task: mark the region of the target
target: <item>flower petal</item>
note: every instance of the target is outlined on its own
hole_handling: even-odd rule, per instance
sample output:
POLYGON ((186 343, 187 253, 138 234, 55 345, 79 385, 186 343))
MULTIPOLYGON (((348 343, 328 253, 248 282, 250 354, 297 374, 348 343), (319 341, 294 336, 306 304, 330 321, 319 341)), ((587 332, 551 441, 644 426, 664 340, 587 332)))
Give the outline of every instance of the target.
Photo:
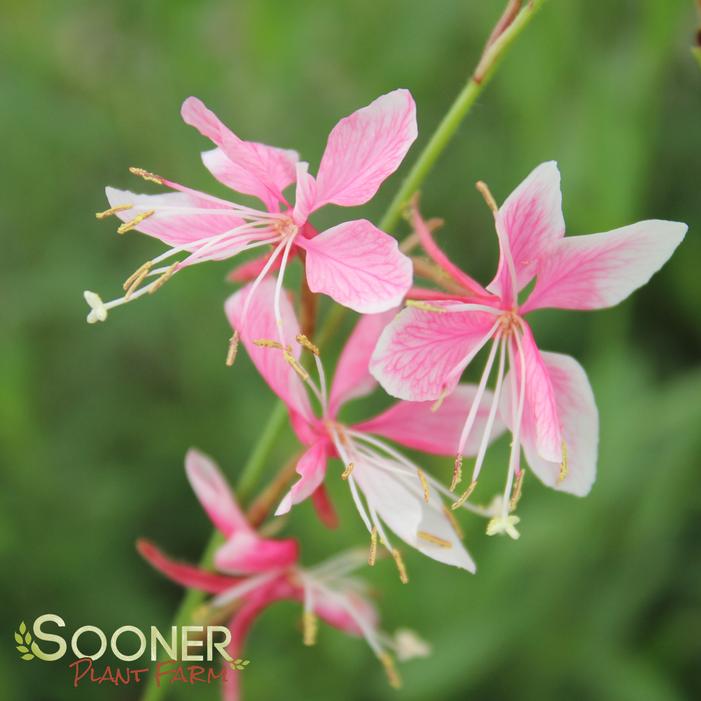
POLYGON ((379 314, 365 315, 360 318, 344 347, 337 364, 335 371, 329 399, 329 414, 334 418, 340 409, 342 404, 352 399, 365 396, 374 390, 376 386, 376 381, 370 373, 369 366, 370 358, 380 335, 384 329, 396 314, 396 309, 379 314))
MULTIPOLYGON (((281 351, 257 346, 252 342, 259 339, 277 339, 278 331, 274 316, 273 303, 275 288, 275 280, 265 279, 256 289, 249 305, 245 321, 243 315, 245 303, 251 289, 251 285, 244 287, 228 299, 225 306, 226 314, 233 328, 239 332, 242 341, 253 363, 275 394, 287 405, 288 409, 299 414, 307 421, 311 421, 314 417, 308 398, 301 380, 285 360, 281 351)), ((292 306, 287 296, 283 294, 280 300, 280 309, 283 322, 285 338, 295 338, 299 333, 299 326, 292 306)), ((300 351, 298 344, 292 343, 292 351, 295 357, 299 357, 300 351)))
POLYGON ((235 501, 230 487, 215 462, 208 456, 194 449, 189 449, 186 455, 185 462, 186 474, 193 490, 215 527, 227 536, 239 530, 248 532, 252 530, 244 515, 235 501))
POLYGON ((327 294, 337 302, 360 313, 379 313, 398 306, 412 283, 412 265, 410 259, 399 251, 396 240, 378 229, 367 220, 355 220, 340 224, 310 239, 305 239, 298 236, 295 242, 306 251, 306 274, 309 287, 312 291, 327 294))
MULTIPOLYGON (((272 251, 261 256, 255 257, 233 268, 227 276, 230 281, 244 283, 250 282, 256 279, 263 270, 268 262, 272 254, 272 251)), ((279 256, 269 269, 270 273, 278 272, 282 260, 279 256)), ((294 247, 290 252, 288 259, 291 259, 296 253, 294 247)))
POLYGON ((321 485, 325 477, 328 452, 326 441, 320 440, 311 446, 302 456, 296 465, 296 471, 300 476, 299 480, 294 484, 282 500, 275 513, 276 516, 288 513, 292 506, 306 499, 321 485))
POLYGON ((278 540, 261 538, 252 530, 234 533, 217 551, 214 558, 215 567, 220 571, 238 574, 250 574, 264 572, 293 565, 298 560, 299 550, 297 541, 292 539, 278 540))
MULTIPOLYGON (((462 429, 477 389, 474 385, 461 384, 440 405, 436 411, 432 411, 433 402, 398 402, 379 415, 352 427, 356 430, 383 436, 412 449, 436 455, 455 455, 462 429)), ((463 454, 467 456, 476 454, 485 426, 492 400, 492 394, 487 390, 483 395, 474 425, 469 435, 463 454)), ((492 430, 492 440, 496 439, 505 429, 498 420, 492 430)))
POLYGON ((369 105, 340 120, 330 133, 317 176, 318 193, 316 207, 329 203, 346 206, 362 205, 372 198, 385 178, 397 169, 417 135, 415 102, 408 90, 399 89, 379 97, 369 105))
POLYGON ((556 162, 552 161, 538 165, 497 210, 496 221, 500 244, 500 258, 497 275, 486 289, 510 301, 515 301, 517 293, 533 278, 537 264, 546 250, 564 236, 565 227, 561 204, 560 175, 556 162), (508 261, 509 252, 513 262, 516 278, 516 289, 513 288, 508 261))
POLYGON ((618 304, 635 290, 647 283, 651 276, 661 268, 684 238, 687 228, 686 224, 660 220, 648 220, 599 234, 569 237, 559 242, 539 263, 535 287, 523 307, 524 311, 545 307, 587 310, 605 308, 618 304))
POLYGON ((323 482, 311 495, 313 504, 317 515, 320 521, 329 529, 334 529, 338 527, 339 523, 338 515, 330 498, 323 482))
MULTIPOLYGON (((370 362, 370 371, 389 395, 412 401, 436 400, 443 392, 450 392, 457 384, 463 371, 470 359, 488 340, 488 335, 496 320, 495 316, 486 312, 445 312, 429 311, 408 307, 401 311, 382 333, 370 362)), ((432 305, 440 307, 451 302, 434 301, 432 305)))
POLYGON ((317 188, 315 179, 308 171, 308 163, 304 162, 298 162, 296 168, 296 184, 295 205, 293 211, 293 219, 299 226, 303 226, 306 222, 310 214, 314 210, 317 196, 317 188))

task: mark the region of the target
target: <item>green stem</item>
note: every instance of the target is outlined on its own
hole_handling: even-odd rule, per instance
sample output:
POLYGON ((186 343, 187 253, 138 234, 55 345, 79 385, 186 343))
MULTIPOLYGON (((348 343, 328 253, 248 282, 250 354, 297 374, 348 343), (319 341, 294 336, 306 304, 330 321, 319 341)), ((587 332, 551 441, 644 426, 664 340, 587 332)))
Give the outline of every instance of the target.
MULTIPOLYGON (((380 229, 389 232, 393 231, 401 218, 402 212, 412 195, 418 190, 490 79, 508 49, 546 0, 531 0, 486 48, 476 69, 440 123, 405 179, 380 223, 380 229)), ((237 496, 243 501, 250 495, 262 472, 267 458, 286 421, 286 409, 283 403, 278 401, 260 438, 240 475, 237 488, 237 496)), ((181 626, 191 622, 193 612, 204 600, 203 592, 188 590, 174 618, 173 625, 181 626)), ((327 316, 325 323, 319 334, 318 345, 323 346, 328 339, 329 331, 336 329, 343 319, 346 309, 337 305, 327 316)), ((159 701, 168 687, 157 687, 154 675, 150 676, 141 701, 159 701)), ((221 542, 221 535, 216 531, 210 539, 201 561, 202 567, 211 568, 213 554, 221 542)))

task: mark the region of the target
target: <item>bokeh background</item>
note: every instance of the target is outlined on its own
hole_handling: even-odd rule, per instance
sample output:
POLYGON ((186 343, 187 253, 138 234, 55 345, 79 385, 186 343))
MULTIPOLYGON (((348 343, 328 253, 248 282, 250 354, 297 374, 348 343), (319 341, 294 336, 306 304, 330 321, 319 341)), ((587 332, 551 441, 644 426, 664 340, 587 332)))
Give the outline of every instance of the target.
MULTIPOLYGON (((198 152, 209 145, 179 119, 179 103, 191 93, 202 98, 243 137, 299 149, 316 167, 329 129, 337 119, 398 85, 410 88, 418 104, 421 136, 407 159, 413 160, 474 64, 502 3, 462 0, 227 1, 4 0, 0 9, 1 272, 0 401, 0 543, 1 697, 26 700, 137 699, 139 688, 73 687, 65 664, 19 661, 11 635, 19 622, 49 611, 62 614, 71 630, 90 622, 110 631, 126 623, 166 626, 183 593, 143 563, 133 548, 137 536, 149 536, 174 555, 195 561, 208 537, 209 525, 185 482, 181 459, 191 444, 212 453, 234 480, 275 403, 243 354, 233 370, 223 365, 229 331, 221 307, 231 290, 225 263, 194 268, 143 302, 119 309, 97 328, 86 325, 82 289, 96 289, 110 299, 128 273, 161 247, 139 235, 115 236, 113 222, 96 222, 93 213, 106 207, 103 185, 150 189, 126 171, 135 164, 196 187, 224 193, 199 163, 198 152)), ((422 189, 425 213, 447 219, 440 241, 477 277, 487 281, 497 259, 490 215, 472 184, 484 178, 500 200, 539 162, 557 158, 562 172, 565 214, 570 234, 601 231, 644 218, 676 219, 691 225, 685 244, 648 286, 616 309, 595 313, 542 312, 534 321, 542 348, 575 354, 588 369, 601 412, 600 477, 586 500, 550 492, 527 477, 520 542, 486 537, 481 520, 462 521, 480 572, 474 578, 406 553, 412 583, 401 586, 390 563, 382 562, 367 575, 376 586, 386 629, 411 625, 433 644, 434 655, 404 666, 405 688, 397 695, 365 645, 324 627, 316 648, 302 647, 297 605, 279 604, 260 619, 245 650, 252 663, 242 678, 247 699, 361 700, 556 699, 659 701, 701 698, 701 528, 700 240, 701 73, 688 52, 698 22, 692 0, 614 0, 604 3, 552 0, 522 36, 422 189)), ((307 564, 367 538, 334 468, 327 479, 343 520, 337 532, 321 531, 308 504, 295 510, 285 529, 301 536, 307 564)), ((488 499, 504 471, 504 443, 491 454, 480 498, 488 499)), ((390 179, 361 215, 378 220, 402 177, 390 179)), ((297 447, 289 431, 276 444, 267 469, 274 471, 297 447)), ((216 699, 217 688, 174 688, 171 699, 216 699)), ((362 415, 384 402, 380 396, 352 409, 362 415)), ((435 474, 448 478, 450 460, 434 460, 435 474)))

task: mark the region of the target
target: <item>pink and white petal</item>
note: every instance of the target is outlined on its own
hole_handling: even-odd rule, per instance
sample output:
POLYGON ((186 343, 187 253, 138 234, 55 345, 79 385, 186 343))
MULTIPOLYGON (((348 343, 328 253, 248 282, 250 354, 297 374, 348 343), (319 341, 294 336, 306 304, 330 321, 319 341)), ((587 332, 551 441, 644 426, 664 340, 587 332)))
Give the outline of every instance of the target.
POLYGON ((215 553, 214 562, 217 569, 223 572, 235 574, 247 574, 260 573, 293 565, 297 561, 299 554, 299 549, 297 541, 292 539, 278 540, 261 538, 251 529, 247 532, 240 531, 233 534, 215 553))
MULTIPOLYGON (((460 384, 451 395, 445 398, 436 411, 432 411, 433 402, 398 402, 377 416, 354 426, 355 430, 385 437, 412 449, 432 454, 454 456, 465 421, 476 394, 476 385, 460 384)), ((463 454, 467 456, 476 454, 486 425, 486 421, 493 397, 487 390, 481 400, 476 419, 467 441, 463 454)), ((497 419, 491 433, 491 440, 495 440, 504 431, 504 425, 497 419)))
POLYGON ((364 626, 372 630, 376 629, 379 616, 375 607, 367 600, 353 591, 327 591, 315 589, 313 596, 313 610, 320 618, 333 627, 351 635, 360 636, 363 632, 357 621, 362 621, 364 626))
POLYGON ((236 531, 243 531, 248 532, 252 530, 240 508, 235 501, 232 490, 214 461, 208 456, 195 449, 188 449, 185 460, 185 467, 188 480, 200 503, 207 513, 214 526, 225 535, 229 536, 236 531))
POLYGON ((359 319, 340 356, 335 371, 329 399, 329 413, 333 418, 337 415, 343 403, 359 397, 365 396, 373 391, 377 384, 369 370, 369 362, 378 340, 383 330, 396 314, 395 309, 380 314, 364 315, 359 319))
POLYGON ((298 158, 296 152, 240 139, 227 127, 197 98, 191 97, 186 99, 182 106, 181 113, 184 121, 195 128, 219 147, 223 155, 229 159, 230 165, 226 166, 219 155, 202 156, 206 165, 216 177, 222 176, 222 181, 239 192, 259 197, 269 207, 285 200, 281 191, 295 180, 295 165, 298 158))
MULTIPOLYGON (((437 312, 408 307, 401 311, 382 333, 370 362, 370 371, 384 389, 392 396, 411 401, 435 400, 445 392, 451 392, 459 382, 460 376, 470 359, 489 339, 489 333, 497 318, 488 312, 437 312)), ((451 302, 433 301, 434 306, 444 306, 451 302)))
POLYGON ((599 424, 598 414, 593 393, 585 371, 575 359, 566 355, 543 352, 542 358, 548 372, 555 396, 558 412, 562 426, 562 432, 567 452, 567 472, 564 479, 560 479, 561 463, 544 460, 539 454, 531 438, 527 436, 524 445, 526 459, 531 468, 543 483, 555 489, 581 496, 588 494, 595 480, 598 444, 599 424))
POLYGON ((317 196, 317 187, 315 179, 308 171, 308 163, 304 162, 298 162, 296 168, 296 186, 295 203, 293 211, 293 218, 297 225, 301 227, 305 224, 310 214, 314 210, 317 196))
POLYGON ((309 287, 313 292, 327 294, 340 304, 360 313, 372 314, 386 311, 399 305, 410 287, 412 280, 412 264, 410 259, 400 252, 395 239, 377 228, 367 220, 355 220, 340 224, 310 239, 297 238, 295 242, 306 251, 306 274, 309 287))
POLYGON ((195 566, 173 560, 168 557, 154 544, 144 539, 138 539, 137 544, 137 550, 151 566, 173 581, 185 587, 197 589, 212 594, 219 594, 236 585, 238 580, 230 576, 224 576, 203 570, 195 566))
POLYGON ((116 216, 124 222, 128 222, 148 212, 154 212, 135 225, 134 229, 154 237, 171 246, 185 246, 190 250, 189 244, 195 244, 202 239, 236 230, 244 223, 242 219, 227 209, 227 205, 187 192, 173 192, 154 195, 147 195, 106 187, 105 192, 111 208, 126 205, 132 205, 130 209, 117 212, 116 216))
MULTIPOLYGON (((272 255, 272 251, 263 255, 251 259, 233 268, 227 276, 230 281, 244 283, 250 282, 256 279, 262 272, 272 255)), ((278 257, 269 269, 270 273, 275 273, 280 268, 281 258, 278 257)), ((295 248, 291 249, 288 259, 291 259, 295 254, 295 248)))
POLYGON ((414 101, 409 91, 399 89, 379 97, 367 106, 340 120, 330 133, 317 176, 317 208, 326 203, 348 206, 364 204, 372 198, 383 181, 397 169, 417 135, 416 110, 414 101))
POLYGON ((297 463, 296 470, 300 477, 283 498, 275 513, 276 516, 288 513, 292 506, 306 499, 321 485, 325 477, 328 454, 328 443, 324 440, 320 440, 314 444, 305 452, 297 463))
POLYGON ((313 506, 320 521, 329 529, 334 529, 338 527, 339 523, 338 515, 325 487, 323 483, 311 494, 313 506))
POLYGON ((495 219, 500 236, 500 259, 496 277, 486 289, 510 301, 515 301, 517 293, 535 276, 536 267, 547 250, 564 236, 565 226, 561 203, 560 175, 556 162, 550 161, 537 166, 506 200, 499 209, 495 219), (516 278, 516 290, 513 289, 507 257, 511 252, 516 278))
POLYGON ((616 305, 649 280, 667 261, 683 239, 688 227, 682 223, 659 220, 648 220, 603 233, 570 237, 561 241, 540 261, 535 287, 523 307, 524 312, 538 308, 549 307, 586 310, 606 308, 616 305))
MULTIPOLYGON (((273 348, 265 348, 255 345, 253 341, 261 339, 278 339, 278 331, 273 308, 274 304, 275 280, 265 279, 256 289, 248 307, 245 321, 243 315, 246 301, 251 290, 251 285, 244 287, 229 298, 225 305, 225 310, 230 323, 235 330, 239 332, 241 340, 255 366, 276 395, 287 405, 288 409, 299 414, 307 421, 312 421, 314 417, 306 392, 301 380, 285 360, 281 351, 273 348)), ((288 297, 284 293, 280 300, 280 308, 285 338, 294 339, 300 332, 298 322, 288 297)), ((298 344, 292 343, 292 352, 298 359, 300 352, 298 344)))

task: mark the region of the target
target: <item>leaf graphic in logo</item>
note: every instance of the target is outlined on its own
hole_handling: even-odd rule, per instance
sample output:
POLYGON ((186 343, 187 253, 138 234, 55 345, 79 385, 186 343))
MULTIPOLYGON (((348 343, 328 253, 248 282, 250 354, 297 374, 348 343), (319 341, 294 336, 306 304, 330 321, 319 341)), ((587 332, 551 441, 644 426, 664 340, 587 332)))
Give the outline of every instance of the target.
POLYGON ((241 671, 245 670, 246 666, 250 664, 250 660, 246 659, 239 658, 230 662, 230 668, 241 671))
POLYGON ((16 648, 21 653, 21 659, 26 661, 34 659, 35 655, 30 651, 32 643, 32 635, 27 629, 27 627, 24 621, 22 621, 17 632, 14 633, 14 638, 17 643, 16 648))

